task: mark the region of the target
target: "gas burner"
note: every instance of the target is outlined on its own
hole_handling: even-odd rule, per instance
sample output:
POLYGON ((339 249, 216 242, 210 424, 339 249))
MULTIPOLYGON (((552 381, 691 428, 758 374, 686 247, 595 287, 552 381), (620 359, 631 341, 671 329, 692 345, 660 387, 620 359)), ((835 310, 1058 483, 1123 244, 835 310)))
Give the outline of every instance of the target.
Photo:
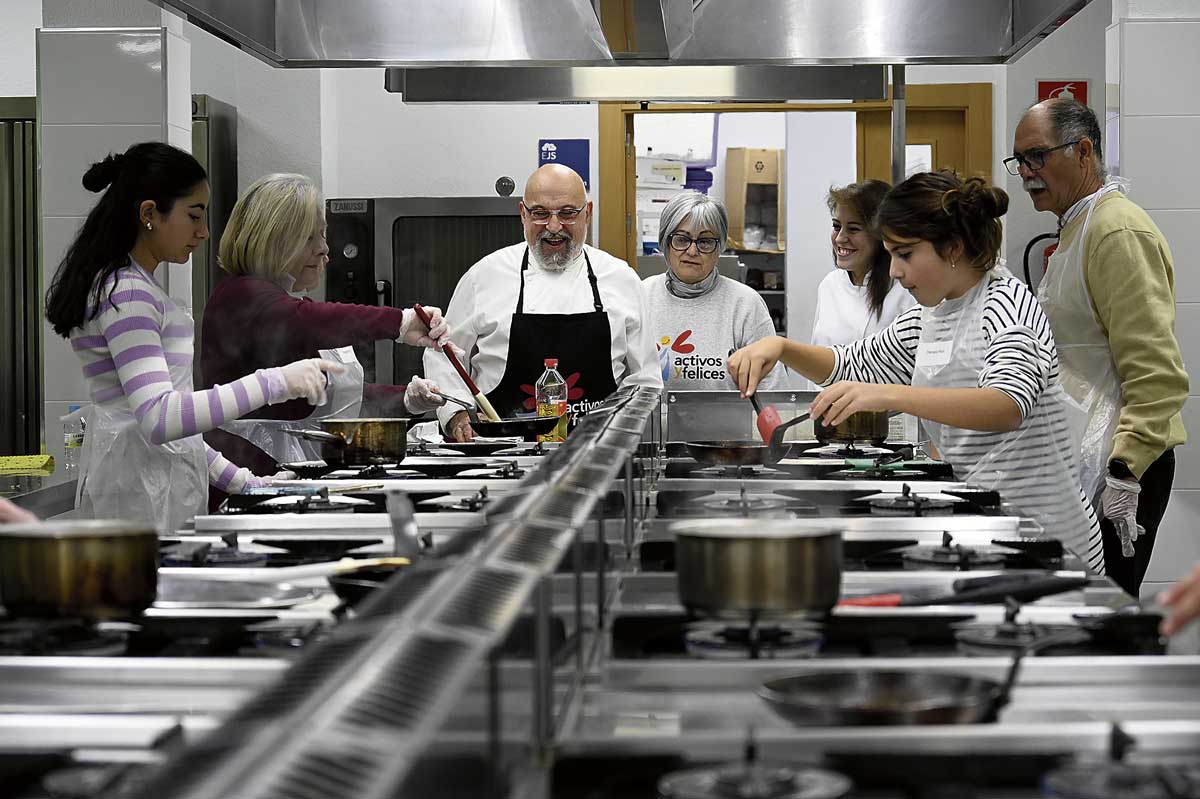
POLYGON ((892 470, 880 468, 869 468, 865 469, 847 469, 831 472, 827 476, 833 478, 848 480, 887 480, 891 481, 928 479, 928 475, 921 471, 915 470, 892 470))
POLYGON ((943 532, 943 543, 939 546, 921 546, 909 548, 903 552, 902 557, 906 569, 964 570, 1002 566, 1006 559, 1001 552, 981 550, 953 543, 953 536, 948 532, 943 532))
POLYGON ((757 465, 747 465, 735 466, 712 466, 691 470, 688 476, 696 478, 743 479, 785 479, 790 476, 787 472, 780 470, 757 465))
POLYGON ((298 565, 336 561, 345 558, 370 557, 371 553, 353 551, 363 548, 383 544, 385 539, 377 538, 348 538, 339 536, 327 538, 252 538, 251 544, 282 549, 286 553, 271 553, 268 558, 272 565, 298 565))
POLYGON ((824 640, 819 625, 790 621, 781 624, 760 625, 753 623, 742 626, 721 622, 701 622, 689 625, 684 637, 687 652, 696 658, 721 660, 738 659, 793 659, 814 657, 824 640))
POLYGON ((127 645, 127 633, 120 629, 100 629, 96 626, 81 620, 55 620, 8 619, 0 621, 0 654, 21 656, 36 655, 59 656, 112 656, 125 654, 127 645))
POLYGON ((268 558, 267 553, 245 552, 233 547, 227 547, 222 549, 212 549, 205 555, 204 566, 227 567, 260 567, 266 565, 268 558))
POLYGON ((1071 797, 1071 799, 1173 799, 1200 795, 1200 765, 1181 767, 1138 765, 1113 763, 1071 767, 1052 772, 1046 776, 1043 786, 1048 792, 1047 796, 1071 797))
POLYGON ((507 479, 518 479, 526 475, 526 470, 520 467, 516 461, 506 461, 499 468, 471 469, 461 472, 458 476, 464 478, 507 479))
POLYGON ((404 468, 395 464, 370 464, 372 465, 347 467, 330 473, 326 477, 330 479, 361 479, 365 480, 378 479, 410 479, 419 478, 424 476, 421 472, 411 469, 404 468))
POLYGON ((1082 643, 1091 637, 1080 628, 1070 625, 1043 625, 1019 622, 1017 618, 1020 608, 1019 603, 1008 600, 1003 623, 992 627, 966 626, 955 633, 958 651, 968 655, 981 656, 1011 655, 1019 651, 1027 651, 1044 641, 1065 636, 1071 629, 1079 632, 1078 640, 1067 640, 1063 643, 1082 643))
POLYGON ((306 513, 349 513, 372 510, 376 505, 371 500, 345 496, 287 495, 267 499, 249 508, 244 512, 252 514, 306 513))
POLYGON ((736 763, 675 772, 665 776, 658 783, 659 799, 838 799, 849 795, 852 785, 849 779, 839 773, 809 768, 795 769, 787 765, 762 763, 736 763))
POLYGON ((907 516, 916 517, 954 515, 954 502, 948 499, 932 498, 914 494, 908 484, 904 484, 900 496, 874 497, 867 500, 871 515, 882 516, 907 516))
POLYGON ((430 508, 447 511, 478 512, 490 504, 493 498, 489 496, 487 485, 483 486, 476 492, 468 496, 446 496, 423 500, 417 504, 422 509, 430 508))
POLYGON ((777 497, 747 496, 746 487, 742 486, 738 496, 734 498, 721 498, 704 501, 702 505, 705 509, 715 511, 723 515, 750 516, 784 509, 787 504, 786 500, 777 497))
POLYGON ((808 456, 826 458, 853 459, 876 458, 893 454, 893 450, 869 445, 856 446, 852 443, 845 446, 834 444, 827 445, 806 450, 803 455, 808 456))

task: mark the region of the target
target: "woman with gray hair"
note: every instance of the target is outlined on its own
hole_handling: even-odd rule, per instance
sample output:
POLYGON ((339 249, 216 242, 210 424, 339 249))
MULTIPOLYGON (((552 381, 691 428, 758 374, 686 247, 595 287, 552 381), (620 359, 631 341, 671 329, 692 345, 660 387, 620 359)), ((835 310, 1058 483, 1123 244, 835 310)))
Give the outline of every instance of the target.
MULTIPOLYGON (((690 189, 679 194, 666 205, 660 216, 660 241, 668 267, 665 273, 646 278, 643 283, 649 312, 649 327, 656 343, 665 387, 680 389, 733 390, 737 387, 724 368, 727 354, 776 333, 764 301, 752 288, 718 274, 716 261, 727 244, 728 213, 720 201, 690 189)), ((766 376, 761 385, 767 389, 782 387, 785 380, 781 366, 766 376)))

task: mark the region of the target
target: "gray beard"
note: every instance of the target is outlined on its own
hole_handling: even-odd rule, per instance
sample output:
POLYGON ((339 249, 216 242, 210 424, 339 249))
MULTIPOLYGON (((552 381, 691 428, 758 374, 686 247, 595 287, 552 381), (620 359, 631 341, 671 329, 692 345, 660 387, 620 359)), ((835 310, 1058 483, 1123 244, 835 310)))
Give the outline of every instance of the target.
POLYGON ((556 272, 561 272, 569 265, 575 261, 582 249, 582 244, 569 239, 562 251, 554 254, 548 258, 543 255, 541 244, 542 244, 540 237, 534 246, 530 248, 531 257, 537 266, 547 271, 556 272))

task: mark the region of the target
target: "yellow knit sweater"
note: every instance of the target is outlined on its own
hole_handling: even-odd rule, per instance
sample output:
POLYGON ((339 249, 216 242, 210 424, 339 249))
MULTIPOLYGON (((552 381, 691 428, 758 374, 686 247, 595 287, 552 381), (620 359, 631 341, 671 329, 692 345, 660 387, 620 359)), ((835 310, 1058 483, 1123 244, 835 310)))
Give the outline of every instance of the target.
MULTIPOLYGON (((1145 211, 1117 191, 1101 196, 1092 213, 1083 253, 1084 275, 1098 322, 1107 337, 1122 388, 1123 402, 1114 439, 1112 458, 1124 461, 1139 479, 1149 465, 1169 449, 1187 442, 1180 413, 1189 392, 1189 380, 1174 331, 1175 305, 1173 259, 1166 240, 1145 211)), ((1068 246, 1082 228, 1083 213, 1061 230, 1060 246, 1068 246)))

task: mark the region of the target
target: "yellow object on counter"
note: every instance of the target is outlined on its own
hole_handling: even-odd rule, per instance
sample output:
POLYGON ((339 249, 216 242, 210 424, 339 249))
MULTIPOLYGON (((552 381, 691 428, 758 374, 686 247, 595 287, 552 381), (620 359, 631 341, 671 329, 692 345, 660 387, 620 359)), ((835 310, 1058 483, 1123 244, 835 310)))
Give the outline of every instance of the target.
POLYGON ((49 476, 54 472, 55 464, 53 456, 45 454, 38 455, 0 456, 0 475, 11 476, 49 476))

